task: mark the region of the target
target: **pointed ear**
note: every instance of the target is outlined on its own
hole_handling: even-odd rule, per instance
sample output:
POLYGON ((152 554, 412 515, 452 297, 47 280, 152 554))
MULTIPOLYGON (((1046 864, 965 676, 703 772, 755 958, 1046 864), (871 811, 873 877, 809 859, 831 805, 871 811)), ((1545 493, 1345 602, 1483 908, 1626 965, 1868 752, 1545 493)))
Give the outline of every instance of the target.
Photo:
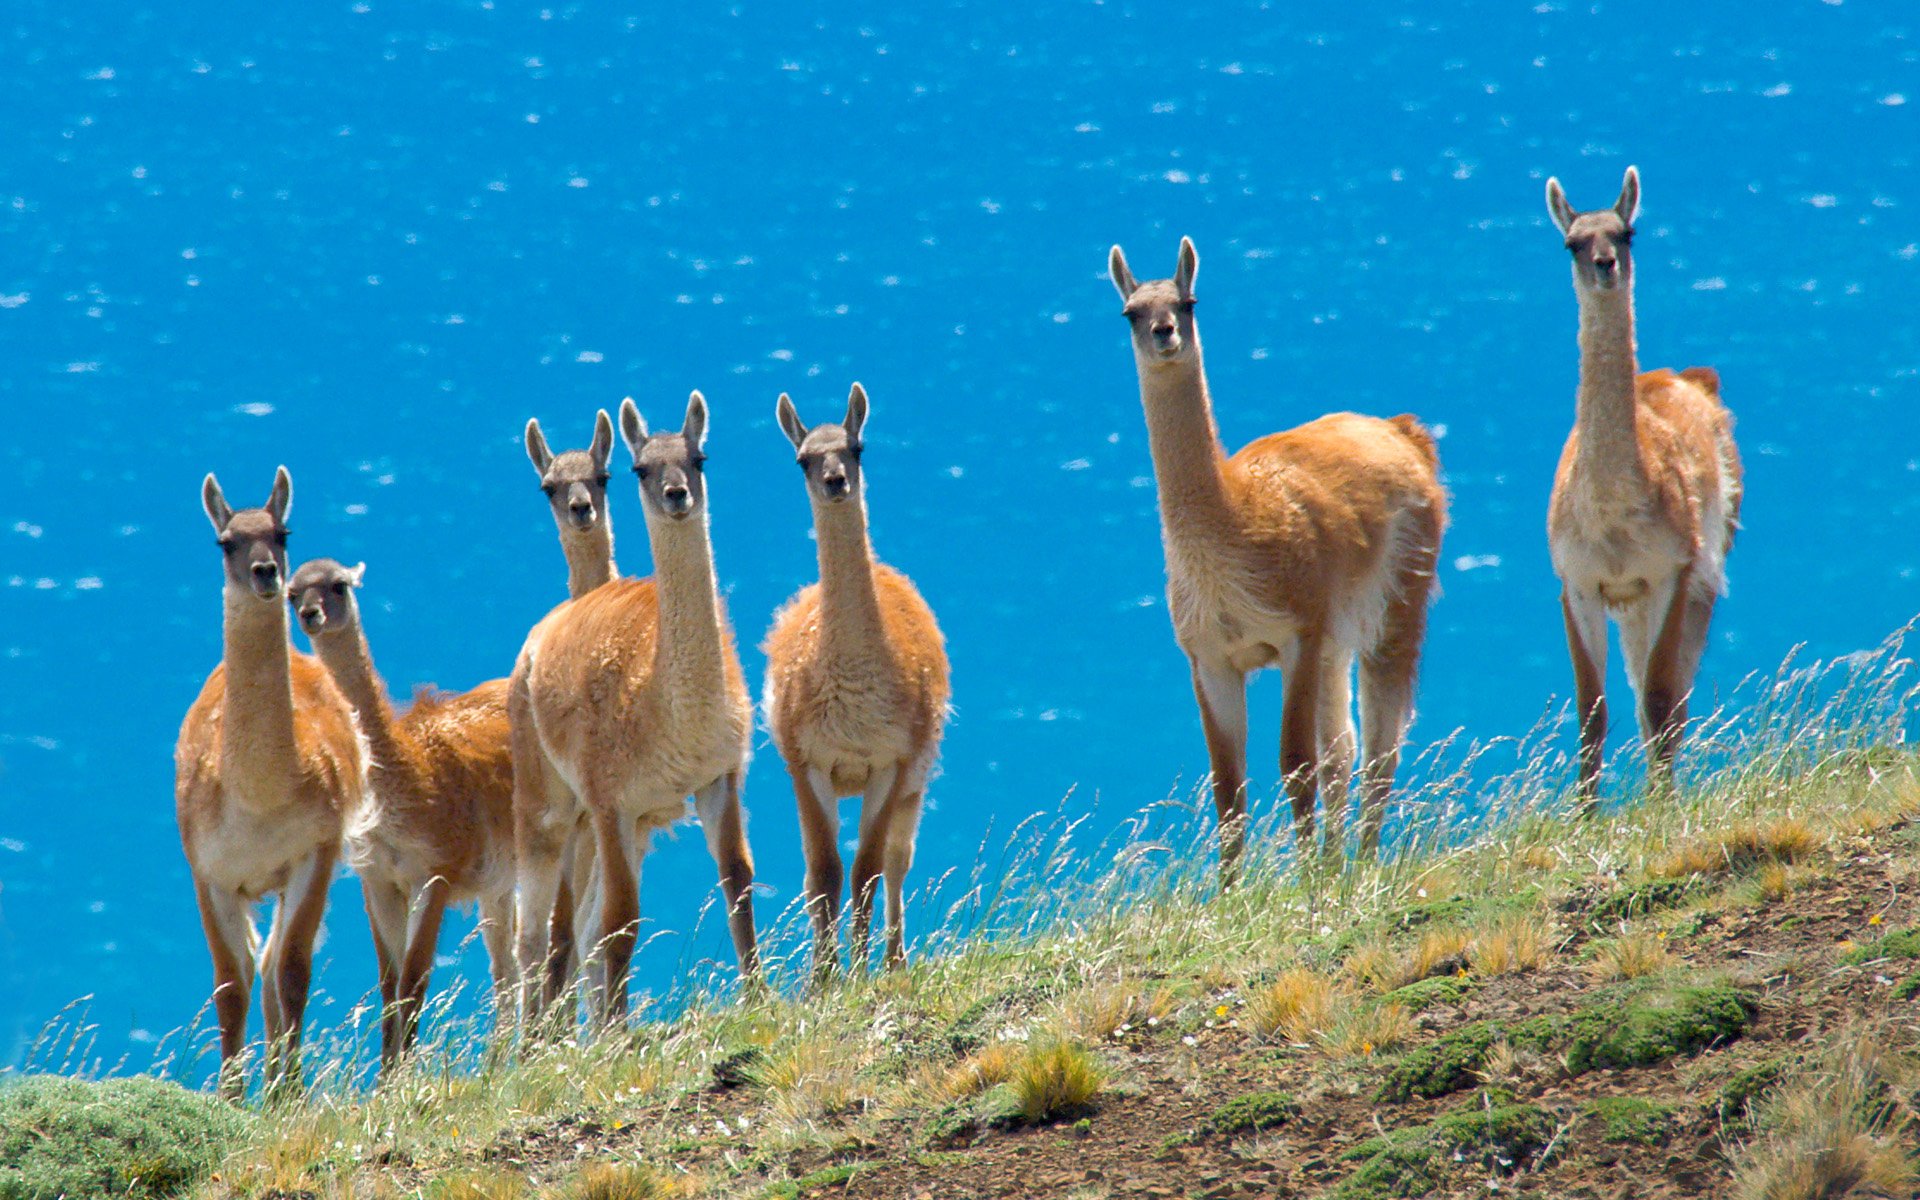
POLYGON ((592 441, 588 450, 597 470, 605 470, 613 448, 613 425, 611 419, 604 409, 597 411, 592 441))
POLYGON ((265 507, 283 529, 290 511, 292 495, 292 488, 289 471, 281 465, 277 470, 273 487, 265 507))
POLYGON ((1638 215, 1640 200, 1640 181, 1636 166, 1629 165, 1624 172, 1622 191, 1614 207, 1616 213, 1624 224, 1631 227, 1638 215))
POLYGON ((695 390, 691 393, 681 433, 696 450, 703 449, 706 438, 709 416, 707 403, 699 390, 695 390))
POLYGON ((1177 294, 1183 300, 1193 299, 1193 284, 1198 265, 1197 252, 1191 239, 1183 236, 1181 242, 1174 280, 1177 294))
POLYGON ((858 447, 862 442, 862 431, 869 413, 869 401, 868 396, 862 384, 856 382, 851 385, 846 416, 843 423, 850 443, 858 447))
POLYGON ((1555 177, 1550 177, 1546 184, 1545 194, 1548 211, 1555 225, 1563 235, 1567 234, 1577 214, 1570 204, 1563 189, 1555 177))
POLYGON ((637 462, 643 448, 650 436, 648 429, 632 398, 627 396, 621 403, 619 411, 619 422, 622 435, 632 455, 637 462))
POLYGON ((217 534, 224 534, 227 526, 233 515, 233 510, 224 498, 223 492, 214 475, 210 472, 204 479, 202 492, 203 506, 217 534))
POLYGON ((797 451, 803 443, 808 431, 798 415, 796 407, 788 394, 782 393, 779 397, 776 409, 776 417, 780 428, 797 451))
POLYGON ((347 570, 348 581, 351 587, 360 588, 363 584, 367 565, 363 561, 347 570))
POLYGON ((1124 303, 1128 301, 1139 286, 1127 263, 1121 247, 1116 244, 1111 247, 1109 255, 1109 272, 1115 287, 1124 303))
POLYGON ((525 429, 525 448, 530 461, 539 475, 544 476, 553 458, 537 418, 529 419, 525 429))

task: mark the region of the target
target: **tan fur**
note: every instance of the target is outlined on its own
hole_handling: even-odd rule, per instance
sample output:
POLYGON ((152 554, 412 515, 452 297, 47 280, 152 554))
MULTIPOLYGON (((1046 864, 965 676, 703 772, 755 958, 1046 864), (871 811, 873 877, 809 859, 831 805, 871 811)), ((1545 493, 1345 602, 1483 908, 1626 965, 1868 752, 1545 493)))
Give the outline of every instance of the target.
POLYGON ((352 591, 361 577, 329 559, 306 564, 293 576, 292 600, 322 662, 353 707, 372 754, 368 801, 346 826, 349 861, 360 876, 373 935, 383 999, 382 1062, 390 1069, 411 1043, 428 988, 442 919, 448 906, 478 903, 499 1004, 505 1003, 512 978, 512 765, 505 679, 489 681, 461 694, 420 688, 410 709, 397 715, 373 663, 352 591))
POLYGON ((1718 374, 1705 367, 1637 373, 1632 296, 1632 223, 1639 204, 1639 175, 1630 167, 1614 208, 1575 214, 1555 179, 1548 182, 1548 206, 1572 253, 1575 290, 1580 302, 1581 378, 1576 401, 1576 424, 1563 449, 1549 506, 1548 531, 1574 668, 1581 735, 1579 790, 1589 808, 1595 803, 1607 724, 1604 688, 1608 616, 1618 623, 1653 782, 1665 776, 1684 731, 1688 702, 1716 599, 1725 591, 1725 562, 1737 526, 1743 484, 1730 414, 1720 400, 1718 374))
POLYGON ((1287 675, 1280 762, 1303 846, 1312 838, 1315 791, 1323 793, 1329 852, 1337 851, 1355 753, 1363 755, 1363 851, 1374 849, 1411 709, 1412 692, 1446 511, 1433 439, 1414 417, 1404 415, 1385 420, 1339 412, 1257 440, 1228 458, 1215 428, 1192 304, 1197 256, 1184 238, 1175 279, 1137 283, 1116 246, 1109 266, 1130 318, 1160 502, 1170 609, 1177 640, 1192 663, 1221 822, 1223 878, 1232 882, 1245 815, 1246 675, 1272 665, 1287 675), (1352 669, 1359 662, 1363 744, 1352 720, 1352 669))
MULTIPOLYGON (((638 929, 638 868, 650 830, 684 815, 690 793, 721 871, 735 944, 744 973, 756 967, 749 888, 752 874, 739 798, 752 732, 751 704, 714 579, 698 446, 704 434, 706 406, 696 393, 689 410, 689 434, 649 435, 629 400, 620 416, 635 458, 654 472, 641 482, 658 581, 612 580, 566 603, 545 617, 523 649, 509 702, 516 747, 515 828, 523 914, 550 911, 559 886, 564 847, 584 817, 594 832, 601 973, 594 1000, 601 1021, 618 1021, 626 1011, 627 970, 638 929)), ((523 924, 519 932, 523 1002, 535 1013, 546 997, 533 990, 552 967, 551 939, 523 924)))
POLYGON ((769 728, 794 782, 807 859, 807 900, 816 927, 815 969, 824 976, 838 960, 837 924, 842 889, 836 801, 846 796, 863 795, 854 883, 853 962, 865 969, 874 884, 883 875, 887 888, 887 959, 891 966, 904 962, 903 878, 910 867, 926 784, 936 761, 951 692, 944 640, 931 610, 905 575, 873 559, 856 445, 866 406, 865 391, 855 384, 859 421, 805 431, 783 395, 782 418, 806 468, 819 550, 821 582, 804 587, 777 613, 763 648, 768 660, 765 706, 769 728), (829 495, 822 481, 830 476, 842 491, 829 495))
POLYGON ((268 1081, 275 1085, 299 1079, 298 1049, 311 975, 311 960, 346 821, 363 800, 367 753, 346 700, 318 661, 290 650, 282 588, 286 577, 284 520, 292 489, 282 469, 269 508, 231 512, 210 475, 203 490, 228 563, 224 600, 224 657, 185 716, 176 748, 176 813, 215 969, 214 999, 220 1025, 223 1083, 235 1090, 255 967, 263 976, 268 1081), (258 945, 250 914, 253 904, 271 894, 279 898, 264 946, 258 945), (268 592, 248 589, 248 573, 268 570, 275 570, 268 592))

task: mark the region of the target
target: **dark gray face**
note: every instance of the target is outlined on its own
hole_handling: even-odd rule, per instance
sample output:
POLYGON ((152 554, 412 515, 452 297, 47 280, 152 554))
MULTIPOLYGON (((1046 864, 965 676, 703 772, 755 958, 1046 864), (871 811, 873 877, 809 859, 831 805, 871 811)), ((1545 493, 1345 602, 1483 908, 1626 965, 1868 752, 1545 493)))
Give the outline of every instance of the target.
POLYGON ((783 393, 779 399, 776 415, 781 428, 795 448, 797 462, 805 475, 810 494, 815 501, 830 504, 840 503, 859 493, 861 482, 861 456, 864 445, 863 432, 869 406, 867 395, 860 384, 855 383, 850 393, 846 417, 841 424, 824 423, 809 429, 802 423, 790 397, 783 393))
POLYGON ((1115 245, 1110 252, 1110 274, 1123 302, 1123 314, 1128 318, 1137 355, 1146 362, 1175 362, 1191 356, 1198 344, 1195 334, 1193 281, 1197 271, 1197 254, 1190 239, 1182 239, 1174 278, 1140 283, 1134 279, 1121 248, 1115 245))
POLYGON ((679 432, 650 434, 632 399, 623 400, 620 417, 622 433, 633 456, 640 495, 649 516, 680 522, 699 512, 705 503, 704 444, 707 425, 707 405, 697 390, 691 396, 683 429, 679 432))
POLYGON ((589 533, 606 521, 606 498, 613 434, 612 421, 604 409, 597 413, 593 441, 587 450, 571 450, 552 455, 537 420, 530 420, 526 430, 526 451, 541 479, 541 489, 548 499, 557 525, 562 532, 589 533))
POLYGON ((288 602, 302 629, 311 637, 325 633, 346 631, 358 625, 357 605, 353 593, 364 577, 365 563, 348 568, 335 560, 323 558, 307 562, 294 572, 287 589, 288 602))
POLYGON ((1576 287, 1592 291, 1609 291, 1630 286, 1632 271, 1631 244, 1639 202, 1639 182, 1636 169, 1628 167, 1621 194, 1613 207, 1580 214, 1573 209, 1556 178, 1547 183, 1547 201, 1550 214, 1572 256, 1576 287))
POLYGON ((267 601, 279 603, 287 576, 287 517, 291 502, 291 481, 284 466, 277 471, 273 489, 265 507, 234 511, 226 502, 221 487, 210 473, 203 482, 203 505, 216 532, 229 585, 267 601))

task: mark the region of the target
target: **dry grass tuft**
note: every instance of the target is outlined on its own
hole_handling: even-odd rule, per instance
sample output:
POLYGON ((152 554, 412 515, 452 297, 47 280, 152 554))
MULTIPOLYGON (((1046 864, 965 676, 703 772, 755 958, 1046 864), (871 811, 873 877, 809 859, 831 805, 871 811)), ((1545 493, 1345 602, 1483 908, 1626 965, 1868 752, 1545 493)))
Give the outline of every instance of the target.
POLYGON ((556 1194, 555 1200, 662 1200, 689 1195, 690 1191, 682 1182, 664 1175, 653 1168, 638 1164, 605 1162, 586 1165, 564 1183, 556 1194))
POLYGON ((1788 816, 1762 824, 1751 821, 1742 821, 1722 830, 1692 838, 1656 861, 1650 872, 1661 878, 1720 875, 1739 871, 1758 863, 1790 864, 1805 861, 1824 844, 1821 835, 1804 819, 1788 816))
POLYGON ((946 1099, 966 1099, 978 1095, 1007 1080, 1025 1053, 1025 1046, 1012 1042, 993 1042, 947 1069, 938 1083, 938 1090, 946 1099))
POLYGON ((1343 965, 1347 972, 1376 994, 1383 994, 1436 975, 1452 973, 1466 962, 1469 936, 1465 930, 1450 926, 1423 931, 1410 947, 1400 947, 1387 940, 1377 940, 1362 944, 1349 954, 1343 965))
POLYGON ((1247 998, 1247 1015, 1256 1035, 1265 1040, 1278 1039, 1298 1043, 1311 1041, 1333 1025, 1343 995, 1331 978, 1303 968, 1293 968, 1283 972, 1271 983, 1252 992, 1247 998))
POLYGON ((1070 1039, 1101 1041, 1114 1037, 1125 1028, 1142 1026, 1150 1019, 1166 1020, 1174 1013, 1178 1002, 1173 989, 1163 986, 1149 992, 1136 982, 1097 985, 1074 995, 1061 1004, 1059 1026, 1070 1039))
POLYGON ((1374 1003, 1354 1006, 1321 1036, 1322 1046, 1335 1055, 1364 1057, 1390 1052, 1405 1043, 1410 1037, 1414 1028, 1413 1016, 1403 1006, 1391 1003, 1374 1003))
POLYGON ((503 1170, 471 1169, 458 1171, 436 1179, 426 1187, 424 1194, 427 1200, 522 1200, 531 1190, 526 1177, 515 1171, 503 1170))
POLYGON ((790 1120, 803 1121, 849 1112, 864 1099, 859 1088, 858 1071, 861 1060, 845 1045, 823 1037, 807 1037, 772 1055, 759 1076, 763 1087, 772 1096, 775 1109, 790 1120))
POLYGON ((1638 931, 1596 944, 1593 956, 1587 965, 1588 972, 1598 981, 1631 980, 1657 973, 1671 966, 1674 960, 1664 938, 1657 933, 1638 931))
POLYGON ((1910 1196, 1920 1176, 1906 1147, 1914 1143, 1920 1123, 1900 1097, 1915 1085, 1915 1065, 1883 1049, 1884 1037, 1867 1030, 1848 1036, 1828 1053, 1820 1065, 1778 1085, 1759 1113, 1759 1127, 1768 1131, 1749 1147, 1735 1174, 1735 1193, 1739 1200, 1814 1200, 1857 1195, 1910 1196))
POLYGON ((1467 963, 1475 973, 1491 977, 1535 970, 1546 962, 1551 953, 1551 931, 1539 920, 1527 914, 1510 914, 1495 919, 1475 932, 1466 950, 1467 963))
POLYGON ((1077 1045, 1062 1041, 1030 1047, 1017 1063, 1007 1083, 1021 1114, 1030 1123, 1038 1123, 1084 1111, 1098 1098, 1105 1085, 1105 1074, 1087 1051, 1077 1045))

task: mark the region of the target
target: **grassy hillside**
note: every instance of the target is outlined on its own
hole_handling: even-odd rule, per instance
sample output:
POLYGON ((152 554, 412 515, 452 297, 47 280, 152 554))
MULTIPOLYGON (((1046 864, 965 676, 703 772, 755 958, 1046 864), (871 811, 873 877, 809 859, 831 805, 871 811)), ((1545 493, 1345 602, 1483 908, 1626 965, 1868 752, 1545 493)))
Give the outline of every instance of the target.
POLYGON ((1725 1196, 1748 1200, 1915 1194, 1920 1114, 1920 761, 1898 743, 1908 710, 1899 675, 1879 660, 1851 665, 1862 690, 1813 709, 1814 677, 1773 688, 1744 735, 1712 730, 1724 768, 1595 821, 1568 816, 1546 766, 1469 795, 1450 783, 1407 801, 1417 812, 1394 860, 1378 865, 1295 863, 1269 832, 1243 886, 1219 896, 1198 851, 1138 835, 1094 871, 1039 843, 1008 894, 972 909, 981 932, 945 942, 905 971, 808 993, 796 986, 697 1002, 682 1016, 586 1047, 474 1051, 453 1032, 389 1085, 368 1093, 326 1072, 309 1094, 226 1131, 226 1160, 186 1187, 199 1197, 930 1197, 1529 1196, 1725 1196))

